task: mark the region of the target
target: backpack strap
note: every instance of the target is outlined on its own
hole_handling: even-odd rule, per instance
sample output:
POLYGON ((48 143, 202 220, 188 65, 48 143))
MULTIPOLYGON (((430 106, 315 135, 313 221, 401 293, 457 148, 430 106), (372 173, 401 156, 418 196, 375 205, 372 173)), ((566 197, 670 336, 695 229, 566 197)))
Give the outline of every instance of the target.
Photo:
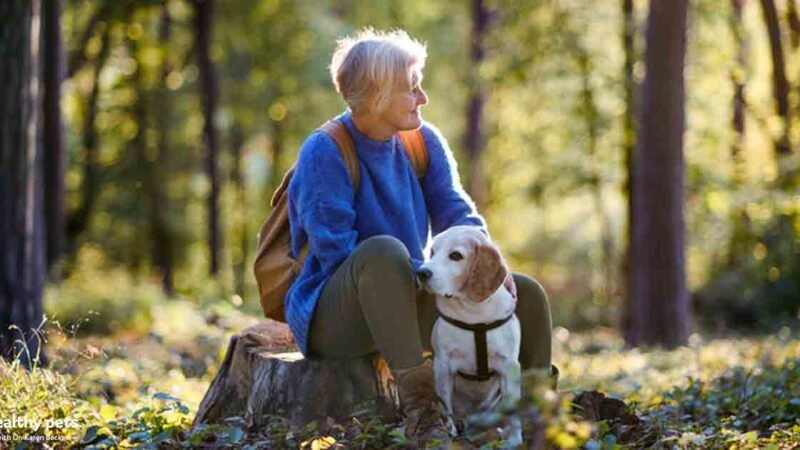
MULTIPOLYGON (((334 140, 349 171, 355 190, 358 191, 360 180, 360 175, 357 156, 352 137, 344 124, 340 120, 332 119, 320 126, 319 130, 326 133, 334 140)), ((424 177, 427 172, 429 161, 428 153, 421 129, 401 131, 397 133, 418 179, 424 177)))
POLYGON ((415 172, 418 179, 423 178, 427 172, 429 161, 429 157, 421 128, 420 129, 401 131, 397 133, 402 143, 411 164, 415 172))
POLYGON ((360 175, 357 156, 352 137, 342 122, 332 118, 318 129, 329 135, 335 142, 349 172, 356 192, 358 191, 360 180, 360 175))

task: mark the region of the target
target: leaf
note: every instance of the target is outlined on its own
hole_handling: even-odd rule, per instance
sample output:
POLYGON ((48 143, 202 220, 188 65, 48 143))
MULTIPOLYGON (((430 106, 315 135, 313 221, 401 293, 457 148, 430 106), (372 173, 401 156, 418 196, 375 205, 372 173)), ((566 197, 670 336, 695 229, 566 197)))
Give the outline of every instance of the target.
POLYGON ((325 437, 314 439, 311 444, 311 450, 322 450, 327 449, 331 447, 336 444, 336 439, 330 436, 325 436, 325 437))
POLYGON ((116 413, 117 411, 115 407, 111 405, 106 404, 101 407, 99 413, 102 419, 107 422, 116 417, 116 413))
POLYGON ((245 435, 245 433, 242 429, 238 428, 230 428, 227 432, 224 441, 228 443, 232 443, 235 444, 241 442, 245 435))
POLYGON ((745 442, 756 442, 758 438, 758 432, 756 431, 751 431, 746 433, 741 436, 741 440, 745 442))
POLYGON ((160 392, 153 394, 153 398, 160 400, 171 401, 180 401, 179 399, 169 394, 161 392, 160 392))
POLYGON ((99 426, 92 426, 87 429, 87 430, 81 442, 84 444, 88 444, 92 442, 97 439, 98 435, 98 432, 100 428, 99 426))
POLYGON ((139 442, 147 440, 152 436, 150 431, 139 431, 141 432, 130 433, 132 434, 128 435, 128 439, 132 442, 139 442))

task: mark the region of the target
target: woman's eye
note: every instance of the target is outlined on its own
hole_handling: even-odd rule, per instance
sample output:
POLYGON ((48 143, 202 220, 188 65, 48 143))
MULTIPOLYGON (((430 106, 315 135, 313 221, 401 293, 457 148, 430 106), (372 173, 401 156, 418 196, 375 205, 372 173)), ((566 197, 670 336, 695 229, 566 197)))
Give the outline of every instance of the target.
POLYGON ((459 261, 463 259, 463 255, 459 252, 455 251, 449 254, 449 258, 454 261, 459 261))

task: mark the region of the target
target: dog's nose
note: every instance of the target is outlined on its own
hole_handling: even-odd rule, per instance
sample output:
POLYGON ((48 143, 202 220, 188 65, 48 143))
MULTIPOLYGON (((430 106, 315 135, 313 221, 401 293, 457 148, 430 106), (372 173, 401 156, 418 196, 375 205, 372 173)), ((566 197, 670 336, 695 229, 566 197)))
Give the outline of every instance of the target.
POLYGON ((427 281, 432 277, 432 272, 428 269, 426 268, 422 268, 417 271, 417 275, 418 279, 422 282, 426 282, 427 281))

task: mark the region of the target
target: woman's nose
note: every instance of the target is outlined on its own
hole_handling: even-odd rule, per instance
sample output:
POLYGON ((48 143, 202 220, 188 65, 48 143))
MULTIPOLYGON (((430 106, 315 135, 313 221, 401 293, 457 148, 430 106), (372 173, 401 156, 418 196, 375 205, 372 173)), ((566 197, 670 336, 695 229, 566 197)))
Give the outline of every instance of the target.
POLYGON ((417 104, 420 105, 424 105, 428 103, 428 99, 427 95, 424 90, 421 87, 417 96, 417 104))

